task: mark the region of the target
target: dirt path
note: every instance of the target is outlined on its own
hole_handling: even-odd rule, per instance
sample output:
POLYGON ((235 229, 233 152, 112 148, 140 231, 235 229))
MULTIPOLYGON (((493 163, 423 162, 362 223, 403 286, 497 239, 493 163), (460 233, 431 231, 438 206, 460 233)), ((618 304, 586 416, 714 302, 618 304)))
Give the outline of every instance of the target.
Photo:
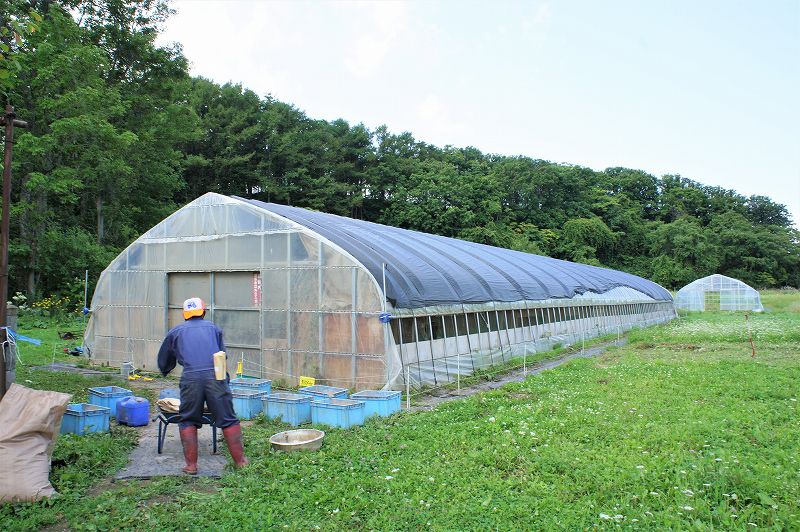
POLYGON ((528 367, 526 371, 521 368, 501 375, 494 380, 456 389, 439 390, 417 400, 415 404, 403 411, 411 412, 431 410, 442 403, 459 399, 483 392, 496 389, 509 383, 522 381, 530 375, 539 373, 559 366, 571 360, 578 358, 589 358, 597 356, 604 352, 611 346, 621 346, 628 342, 624 339, 602 344, 580 352, 572 353, 558 358, 541 362, 528 367))
POLYGON ((75 373, 87 376, 115 376, 122 379, 118 372, 105 371, 101 370, 94 370, 90 368, 82 367, 76 364, 72 364, 60 362, 55 362, 47 365, 37 366, 31 366, 30 369, 35 370, 55 372, 75 373))

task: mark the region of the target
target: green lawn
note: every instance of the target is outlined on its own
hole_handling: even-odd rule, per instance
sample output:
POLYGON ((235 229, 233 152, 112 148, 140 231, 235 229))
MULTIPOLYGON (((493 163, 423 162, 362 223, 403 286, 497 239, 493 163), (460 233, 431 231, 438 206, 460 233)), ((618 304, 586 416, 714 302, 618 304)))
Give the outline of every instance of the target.
MULTIPOLYGON (((764 295, 765 312, 744 318, 744 313, 691 314, 664 326, 631 332, 629 346, 611 349, 599 359, 574 361, 500 390, 441 405, 434 411, 399 415, 352 430, 329 430, 323 449, 316 454, 280 454, 269 451, 268 436, 285 427, 259 420, 245 430, 246 446, 253 465, 244 472, 226 475, 222 480, 176 479, 111 484, 92 489, 125 461, 132 430, 87 438, 61 438, 56 447, 52 480, 63 496, 55 501, 0 507, 0 529, 35 529, 48 524, 75 529, 284 528, 300 530, 327 529, 572 529, 625 527, 647 529, 800 529, 800 294, 774 291, 764 295), (749 341, 748 324, 757 350, 753 359, 749 341)), ((75 391, 97 382, 21 370, 32 386, 75 391)))

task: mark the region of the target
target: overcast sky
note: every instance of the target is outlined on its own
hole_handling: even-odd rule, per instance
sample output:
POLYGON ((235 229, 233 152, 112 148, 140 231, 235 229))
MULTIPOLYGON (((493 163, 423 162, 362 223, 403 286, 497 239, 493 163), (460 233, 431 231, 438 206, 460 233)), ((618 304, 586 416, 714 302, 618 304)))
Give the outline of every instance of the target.
POLYGON ((800 226, 800 0, 741 1, 533 1, 299 2, 177 0, 172 3, 177 12, 168 22, 159 43, 180 42, 194 74, 222 83, 237 82, 263 96, 268 93, 305 111, 312 118, 361 122, 371 129, 385 123, 394 133, 409 131, 418 139, 436 145, 473 146, 485 152, 533 157, 603 169, 610 166, 637 168, 656 174, 677 173, 705 184, 732 188, 744 195, 761 194, 787 206, 800 226))

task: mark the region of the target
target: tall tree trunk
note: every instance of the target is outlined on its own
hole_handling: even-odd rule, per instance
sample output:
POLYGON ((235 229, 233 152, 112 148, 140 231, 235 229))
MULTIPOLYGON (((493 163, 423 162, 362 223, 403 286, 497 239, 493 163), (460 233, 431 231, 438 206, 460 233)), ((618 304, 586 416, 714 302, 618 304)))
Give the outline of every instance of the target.
MULTIPOLYGON (((35 288, 34 263, 34 259, 33 250, 36 244, 32 244, 32 248, 25 268, 25 272, 24 276, 27 287, 27 295, 32 302, 34 296, 33 291, 35 288)), ((27 209, 22 209, 19 219, 19 227, 20 241, 23 243, 33 241, 30 237, 30 222, 27 209)), ((26 175, 23 179, 20 188, 20 203, 28 205, 31 201, 31 196, 30 192, 25 185, 29 177, 26 175)), ((20 279, 20 286, 24 285, 22 279, 20 279)))
POLYGON ((27 292, 30 300, 33 301, 35 294, 36 287, 35 278, 35 272, 32 266, 27 272, 27 292))
POLYGON ((103 210, 103 200, 101 196, 96 197, 97 223, 97 242, 101 244, 103 240, 104 236, 104 228, 105 222, 103 210))

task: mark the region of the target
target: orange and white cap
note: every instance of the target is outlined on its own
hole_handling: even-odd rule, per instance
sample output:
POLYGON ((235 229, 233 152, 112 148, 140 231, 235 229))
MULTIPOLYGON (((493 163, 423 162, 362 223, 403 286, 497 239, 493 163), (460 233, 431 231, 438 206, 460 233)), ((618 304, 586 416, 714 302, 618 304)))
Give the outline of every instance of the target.
POLYGON ((195 297, 194 298, 190 298, 184 301, 183 306, 183 314, 185 321, 192 317, 198 316, 202 316, 205 310, 205 305, 202 299, 195 297))

